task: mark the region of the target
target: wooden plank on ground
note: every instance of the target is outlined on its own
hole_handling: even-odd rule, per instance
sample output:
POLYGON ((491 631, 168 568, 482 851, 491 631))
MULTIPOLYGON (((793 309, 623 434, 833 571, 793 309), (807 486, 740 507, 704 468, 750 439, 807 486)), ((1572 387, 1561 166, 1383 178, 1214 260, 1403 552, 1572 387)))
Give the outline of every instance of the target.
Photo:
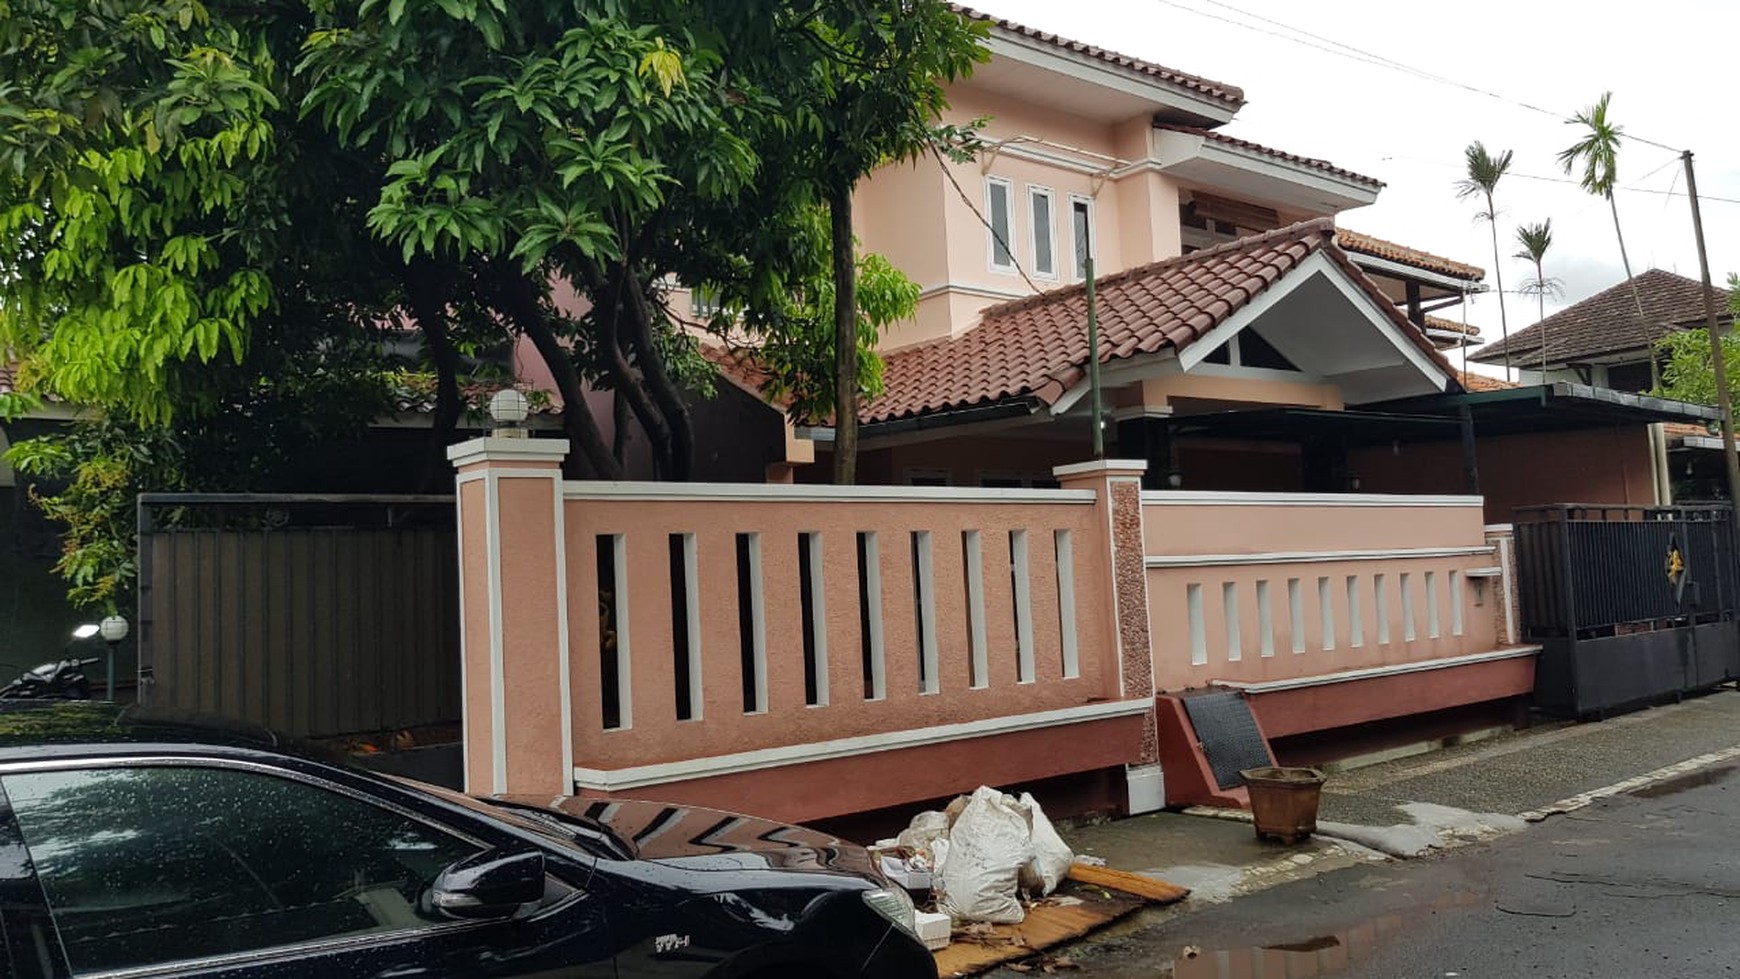
POLYGON ((1029 907, 1025 921, 1015 925, 971 926, 956 931, 951 945, 934 953, 941 979, 979 974, 1003 963, 1019 960, 1076 939, 1128 915, 1151 903, 1173 903, 1188 895, 1189 890, 1151 877, 1077 863, 1054 897, 1029 907))
POLYGON ((1106 867, 1077 863, 1070 868, 1069 879, 1084 883, 1108 888, 1143 897, 1158 903, 1171 903, 1182 899, 1190 893, 1188 889, 1148 876, 1106 867))

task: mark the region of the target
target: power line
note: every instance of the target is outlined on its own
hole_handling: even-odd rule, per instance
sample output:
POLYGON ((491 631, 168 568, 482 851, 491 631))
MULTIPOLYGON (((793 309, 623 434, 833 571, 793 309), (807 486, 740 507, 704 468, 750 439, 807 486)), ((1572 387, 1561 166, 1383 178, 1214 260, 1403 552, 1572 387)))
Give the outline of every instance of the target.
MULTIPOLYGON (((1220 0, 1201 0, 1258 22, 1269 24, 1292 33, 1286 34, 1189 6, 1174 0, 1156 0, 1161 4, 1247 30, 1272 36, 1303 46, 1341 57, 1394 71, 1424 80, 1452 87, 1507 103, 1563 121, 1570 119, 1569 114, 1552 110, 1407 64, 1240 8, 1220 0)), ((1627 138, 1639 143, 1678 153, 1680 148, 1628 133, 1627 138)))

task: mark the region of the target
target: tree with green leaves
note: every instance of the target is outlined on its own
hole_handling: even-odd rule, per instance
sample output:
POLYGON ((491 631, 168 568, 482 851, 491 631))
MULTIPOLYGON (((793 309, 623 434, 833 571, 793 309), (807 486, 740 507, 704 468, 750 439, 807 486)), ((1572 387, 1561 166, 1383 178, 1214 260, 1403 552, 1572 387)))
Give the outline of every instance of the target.
MULTIPOLYGON (((1597 102, 1566 120, 1566 124, 1582 127, 1583 135, 1578 141, 1558 154, 1558 160, 1566 173, 1571 174, 1580 168, 1579 184, 1585 192, 1605 198, 1610 208, 1624 273, 1629 284, 1640 328, 1652 351, 1660 335, 1658 331, 1649 323, 1630 264, 1614 195, 1618 174, 1617 156, 1623 141, 1624 128, 1609 119, 1608 111, 1612 92, 1603 92, 1597 102)), ((1661 385, 1660 369, 1656 357, 1652 355, 1649 364, 1652 387, 1661 385)))
POLYGON ((1501 323, 1501 341, 1505 347, 1504 365, 1506 381, 1510 379, 1510 359, 1508 345, 1508 322, 1506 314, 1500 252, 1496 227, 1498 213, 1494 203, 1494 193, 1501 178, 1508 172, 1514 151, 1506 150, 1495 156, 1490 153, 1481 141, 1477 140, 1470 143, 1465 149, 1466 176, 1454 184, 1457 199, 1481 198, 1484 202, 1484 210, 1477 213, 1476 220, 1485 220, 1491 229, 1494 261, 1494 272, 1501 323))
MULTIPOLYGON (((1655 343, 1653 350, 1658 356, 1665 357, 1660 383, 1653 391, 1657 396, 1690 403, 1714 406, 1719 404, 1711 356, 1712 350, 1707 328, 1673 330, 1655 343)), ((1740 338, 1729 328, 1722 331, 1721 343, 1728 377, 1740 376, 1740 338)), ((1740 317, 1740 275, 1730 274, 1728 281, 1730 317, 1740 317)))
MULTIPOLYGON (((582 4, 493 0, 367 0, 357 5, 207 7, 195 0, 101 0, 74 8, 56 0, 12 0, 0 30, 12 73, 0 85, 0 356, 19 364, 22 394, 0 408, 15 413, 43 394, 88 407, 103 428, 57 454, 40 445, 26 468, 77 482, 91 495, 163 488, 266 489, 289 440, 250 454, 244 426, 265 411, 296 422, 311 445, 360 424, 393 384, 379 342, 403 327, 419 331, 437 394, 429 476, 446 474, 440 453, 463 409, 459 395, 462 357, 520 334, 530 339, 558 381, 575 473, 620 476, 619 448, 605 444, 586 404, 586 387, 610 390, 650 436, 663 474, 684 479, 693 450, 686 403, 711 377, 690 329, 665 307, 670 282, 729 281, 739 317, 709 326, 735 336, 747 326, 772 357, 814 356, 815 345, 781 337, 840 307, 820 284, 837 265, 827 238, 793 233, 814 225, 840 175, 819 165, 830 137, 867 172, 895 151, 854 147, 871 113, 912 120, 936 112, 937 81, 919 72, 916 104, 874 79, 823 85, 838 68, 953 62, 923 47, 979 36, 940 0, 840 0, 815 7, 607 0, 582 4), (177 473, 137 464, 125 476, 109 465, 148 450, 177 473), (357 411, 335 420, 311 410, 336 393, 357 411), (828 128, 818 107, 828 104, 862 125, 828 128)), ((906 288, 850 250, 852 275, 895 285, 853 318, 859 345, 897 309, 906 288)), ((832 372, 789 360, 778 371, 794 389, 832 372)), ((955 60, 981 57, 975 41, 955 60)))
POLYGON ((1516 239, 1521 249, 1512 257, 1528 261, 1534 266, 1535 276, 1525 283, 1522 292, 1536 296, 1538 308, 1537 330, 1539 334, 1542 381, 1546 380, 1548 357, 1548 339, 1544 325, 1545 318, 1544 307, 1545 300, 1549 295, 1556 296, 1562 292, 1559 281, 1544 275, 1544 258, 1553 242, 1550 218, 1542 222, 1520 225, 1516 230, 1516 239))

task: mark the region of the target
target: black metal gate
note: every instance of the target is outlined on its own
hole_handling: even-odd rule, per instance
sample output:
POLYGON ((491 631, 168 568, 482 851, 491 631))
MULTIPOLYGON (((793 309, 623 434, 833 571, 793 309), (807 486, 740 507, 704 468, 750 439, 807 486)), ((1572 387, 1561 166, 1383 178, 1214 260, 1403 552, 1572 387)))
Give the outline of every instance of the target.
POLYGON ((1733 511, 1727 506, 1644 507, 1584 505, 1524 507, 1516 512, 1518 586, 1523 639, 1541 645, 1535 692, 1536 705, 1555 714, 1583 716, 1674 697, 1740 676, 1740 566, 1736 559, 1733 511))
POLYGON ((140 699, 155 705, 226 715, 299 736, 325 736, 450 723, 459 719, 459 643, 454 504, 451 497, 400 497, 208 494, 146 494, 139 504, 140 699))

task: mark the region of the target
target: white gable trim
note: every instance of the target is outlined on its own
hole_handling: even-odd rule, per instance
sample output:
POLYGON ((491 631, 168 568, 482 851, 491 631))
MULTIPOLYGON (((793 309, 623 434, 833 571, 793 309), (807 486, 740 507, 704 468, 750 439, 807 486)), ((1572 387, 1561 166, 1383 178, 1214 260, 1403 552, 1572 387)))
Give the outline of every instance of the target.
POLYGON ((1228 319, 1178 353, 1180 366, 1187 372, 1193 370, 1214 350, 1250 325, 1312 276, 1321 274, 1353 305, 1365 315, 1403 356, 1411 364, 1423 374, 1449 381, 1449 376, 1409 339, 1367 293, 1350 280, 1346 272, 1319 250, 1290 271, 1264 292, 1233 313, 1228 319))
MULTIPOLYGON (((1357 309, 1362 312, 1403 356, 1407 362, 1427 377, 1439 379, 1440 391, 1451 377, 1418 348, 1359 285, 1351 281, 1346 271, 1319 250, 1229 316, 1227 320, 1180 351, 1171 348, 1101 364, 1102 386, 1124 383, 1142 377, 1155 375, 1163 362, 1175 360, 1177 370, 1237 377, 1239 369, 1203 363, 1210 353, 1257 320, 1314 275, 1323 275, 1357 309)), ((1065 414, 1090 392, 1086 376, 1057 399, 1049 408, 1053 415, 1065 414)), ((1337 383, 1335 376, 1285 373, 1286 379, 1307 383, 1337 383)))

